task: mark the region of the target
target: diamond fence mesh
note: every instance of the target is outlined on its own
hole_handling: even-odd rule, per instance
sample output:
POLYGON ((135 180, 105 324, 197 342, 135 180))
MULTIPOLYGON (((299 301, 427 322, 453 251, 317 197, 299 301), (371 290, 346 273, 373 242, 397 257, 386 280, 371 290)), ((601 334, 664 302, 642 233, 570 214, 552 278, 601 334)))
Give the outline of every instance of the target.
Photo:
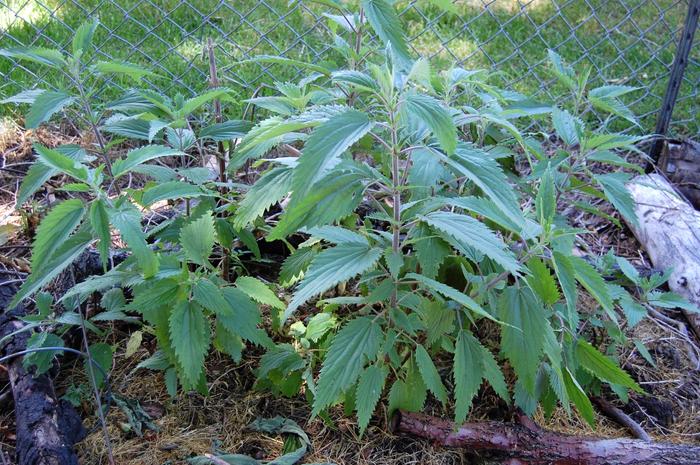
MULTIPOLYGON (((623 83, 641 88, 625 100, 640 118, 642 131, 653 132, 688 7, 688 0, 491 0, 456 0, 451 12, 438 7, 435 0, 395 2, 416 53, 430 58, 438 67, 456 63, 469 68, 485 68, 496 72, 496 80, 510 88, 546 100, 556 100, 557 86, 546 66, 547 48, 555 49, 567 62, 579 66, 591 64, 595 83, 623 83)), ((241 91, 242 98, 274 81, 298 78, 304 71, 288 66, 237 62, 263 53, 315 62, 337 62, 340 58, 331 46, 333 34, 323 7, 314 2, 275 0, 0 0, 0 48, 21 45, 69 47, 74 29, 88 17, 99 16, 95 59, 119 59, 142 64, 165 77, 148 83, 159 91, 193 93, 207 87, 208 65, 203 49, 208 38, 215 40, 222 83, 241 91)), ((672 118, 671 133, 696 137, 700 132, 700 39, 696 36, 672 118)), ((0 96, 8 96, 28 86, 60 86, 59 75, 4 59, 0 63, 0 96)))

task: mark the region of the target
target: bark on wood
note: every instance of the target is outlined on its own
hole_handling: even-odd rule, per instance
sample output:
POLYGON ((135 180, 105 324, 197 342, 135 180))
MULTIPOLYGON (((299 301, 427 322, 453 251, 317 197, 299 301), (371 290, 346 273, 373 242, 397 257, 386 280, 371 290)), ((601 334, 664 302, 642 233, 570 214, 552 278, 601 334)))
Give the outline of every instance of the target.
MULTIPOLYGON (((668 283, 670 289, 700 307, 700 214, 677 193, 672 185, 663 177, 657 174, 652 174, 635 177, 627 186, 635 204, 635 209, 639 225, 628 223, 631 229, 648 254, 655 268, 673 270, 668 283)), ((683 311, 696 335, 700 338, 700 314, 683 311)))
POLYGON ((417 413, 409 413, 399 412, 393 419, 394 430, 424 438, 443 446, 464 448, 475 453, 489 453, 512 464, 549 465, 697 465, 700 461, 700 447, 683 445, 650 442, 631 439, 606 439, 591 437, 570 436, 513 423, 489 422, 467 423, 455 431, 453 422, 417 413))
POLYGON ((678 189, 691 203, 694 207, 700 209, 700 143, 692 140, 669 140, 664 144, 664 149, 659 160, 659 168, 678 189))
MULTIPOLYGON (((51 378, 48 373, 36 377, 23 368, 23 357, 15 357, 6 364, 13 395, 16 423, 16 453, 19 465, 78 465, 77 457, 73 450, 73 445, 82 439, 85 434, 80 416, 70 404, 57 398, 51 378)), ((57 290, 57 294, 63 294, 68 288, 90 276, 102 272, 102 265, 98 253, 90 248, 71 267, 56 279, 53 287, 57 290)), ((21 304, 9 313, 5 310, 18 288, 17 284, 4 285, 0 284, 0 338, 21 329, 25 324, 21 319, 27 312, 27 308, 21 304)), ((30 333, 22 332, 12 337, 8 343, 0 348, 0 357, 24 350, 30 333)), ((116 264, 124 260, 127 254, 123 251, 115 251, 112 256, 112 261, 116 264)), ((0 270, 0 283, 6 279, 0 270)))
POLYGON ((599 397, 591 399, 601 412, 619 424, 628 428, 635 438, 645 441, 651 441, 651 438, 648 434, 640 425, 624 412, 604 399, 599 397))
MULTIPOLYGON (((6 365, 14 399, 16 426, 16 453, 19 465, 78 465, 78 461, 72 446, 83 437, 85 433, 79 416, 70 404, 57 398, 51 379, 47 374, 35 377, 22 366, 22 356, 11 359, 6 365)), ((21 304, 13 312, 0 314, 0 338, 21 328, 26 324, 20 319, 26 312, 21 304)), ((8 355, 25 349, 29 334, 24 332, 13 337, 9 343, 0 349, 0 356, 8 355)), ((0 286, 0 308, 4 309, 18 289, 14 286, 0 286)))

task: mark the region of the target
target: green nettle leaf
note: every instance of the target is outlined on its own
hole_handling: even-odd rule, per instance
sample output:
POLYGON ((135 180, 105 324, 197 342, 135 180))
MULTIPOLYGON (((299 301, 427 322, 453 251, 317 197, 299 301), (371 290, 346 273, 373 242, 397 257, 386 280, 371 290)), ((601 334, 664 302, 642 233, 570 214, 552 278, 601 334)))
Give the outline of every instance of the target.
POLYGON ((483 375, 492 387, 496 394, 500 396, 506 403, 510 404, 510 397, 507 384, 506 383, 502 372, 490 350, 481 345, 483 375))
MULTIPOLYGON (((94 364, 92 366, 95 384, 101 388, 105 380, 105 375, 109 375, 113 364, 113 348, 109 344, 103 343, 94 343, 89 346, 89 352, 92 359, 101 368, 97 368, 94 364)), ((86 372, 89 373, 88 366, 89 361, 86 359, 84 363, 86 372)))
POLYGON ((184 385, 192 387, 197 385, 203 372, 205 357, 208 351, 211 340, 211 331, 210 326, 201 309, 197 304, 187 301, 182 301, 174 307, 169 318, 169 334, 179 364, 182 370, 182 376, 186 382, 184 385))
POLYGON ((291 98, 278 96, 267 96, 265 97, 256 97, 245 100, 246 103, 251 103, 259 107, 281 115, 290 116, 297 112, 296 111, 299 106, 294 104, 291 98))
POLYGON ((222 289, 224 297, 228 303, 228 306, 219 310, 217 314, 217 321, 221 322, 226 328, 229 331, 240 336, 244 339, 252 343, 260 345, 264 347, 270 347, 274 345, 266 332, 257 326, 262 322, 259 307, 244 293, 240 290, 231 287, 227 287, 222 289))
POLYGON ((535 258, 528 261, 527 265, 530 275, 526 277, 526 281, 535 294, 547 305, 553 305, 561 298, 555 281, 549 270, 543 261, 535 258))
POLYGON ((598 302, 606 311, 613 311, 613 302, 607 286, 604 279, 596 269, 582 258, 571 256, 567 258, 573 266, 576 279, 598 302))
POLYGON ((307 247, 298 249, 285 259, 280 270, 279 281, 282 286, 291 286, 304 276, 304 274, 308 267, 319 252, 315 248, 307 247))
POLYGON ((434 364, 428 352, 422 345, 418 344, 416 347, 415 357, 421 375, 428 390, 430 390, 437 399, 445 406, 447 402, 447 394, 446 389, 434 364))
POLYGON ((61 52, 58 50, 39 47, 12 47, 14 48, 0 49, 0 56, 25 60, 36 63, 49 66, 55 68, 62 68, 67 65, 66 61, 61 52))
POLYGON ((369 132, 373 125, 369 120, 367 115, 356 110, 351 109, 332 117, 314 129, 304 146, 299 162, 294 171, 292 188, 294 192, 292 202, 301 200, 338 162, 340 155, 363 136, 369 132))
POLYGON ((219 322, 217 321, 215 337, 213 341, 214 348, 219 351, 227 354, 237 363, 241 361, 242 356, 242 352, 245 347, 244 343, 240 337, 229 331, 219 322))
POLYGON ((438 189, 438 185, 442 180, 449 179, 449 173, 446 169, 440 162, 440 158, 432 150, 420 148, 412 151, 412 162, 409 168, 408 183, 411 187, 411 200, 418 200, 428 198, 438 189))
POLYGON ((581 365, 584 368, 594 376, 604 381, 629 388, 640 393, 644 392, 640 386, 631 378, 629 374, 616 365, 613 361, 601 353, 594 347, 583 339, 578 339, 576 347, 576 353, 578 361, 581 365))
POLYGON ((564 64, 560 56, 554 50, 548 49, 548 56, 553 68, 553 70, 557 78, 561 82, 571 90, 576 90, 577 85, 573 78, 574 78, 574 72, 572 68, 564 64))
POLYGON ((595 416, 592 404, 583 389, 567 367, 563 372, 563 379, 565 388, 569 398, 572 400, 578 412, 591 427, 595 427, 595 416))
POLYGON ((181 181, 170 181, 158 184, 144 191, 141 202, 144 206, 150 206, 157 202, 168 200, 200 197, 206 193, 201 187, 181 181))
POLYGON ((80 223, 86 211, 84 203, 79 199, 71 199, 60 203, 53 208, 42 221, 37 229, 35 239, 33 243, 32 250, 31 268, 33 272, 37 272, 48 264, 55 252, 64 242, 77 227, 80 223))
POLYGON ((309 229, 307 232, 313 236, 334 244, 353 243, 368 245, 369 243, 365 237, 358 233, 341 227, 331 226, 322 226, 309 229))
POLYGON ((299 306, 311 298, 324 292, 332 287, 372 268, 382 255, 382 248, 371 248, 367 245, 356 243, 346 243, 323 251, 314 258, 303 279, 296 290, 292 299, 284 314, 283 321, 287 319, 299 306))
POLYGON ((0 104, 4 104, 13 103, 17 104, 26 103, 30 104, 33 103, 37 96, 46 91, 43 89, 30 89, 21 92, 10 97, 0 100, 0 104))
MULTIPOLYGON (((35 376, 38 376, 48 371, 51 367, 54 356, 63 354, 62 350, 59 349, 54 351, 49 350, 43 351, 39 351, 25 355, 22 362, 25 369, 35 365, 35 376)), ((33 349, 53 347, 64 348, 64 342, 58 335, 43 331, 32 334, 27 341, 26 349, 33 349)))
POLYGON ((234 223, 235 228, 243 228, 265 213, 269 208, 284 198, 292 189, 292 178, 294 172, 292 168, 285 166, 274 168, 266 173, 252 186, 238 206, 234 223))
POLYGON ((422 274, 429 278, 434 279, 437 275, 441 265, 446 257, 450 255, 452 251, 448 243, 438 236, 424 223, 420 223, 412 230, 412 237, 417 259, 421 267, 422 274))
POLYGON ((406 70, 410 69, 412 61, 406 39, 398 15, 391 4, 385 0, 362 0, 361 4, 368 21, 379 38, 386 44, 390 44, 392 51, 399 60, 400 67, 406 70))
POLYGON ((139 80, 144 77, 154 77, 158 75, 146 69, 142 65, 138 65, 122 61, 100 61, 95 64, 95 69, 101 73, 106 74, 113 74, 124 75, 134 80, 139 80))
POLYGON ((134 139, 149 141, 152 140, 151 135, 151 122, 135 117, 131 118, 124 118, 116 120, 109 119, 101 128, 106 132, 134 139))
POLYGON ((109 210, 109 217, 111 222, 120 233, 122 237, 136 257, 141 267, 145 277, 152 277, 157 271, 159 266, 158 259, 146 242, 146 236, 142 229, 141 222, 141 215, 137 208, 128 202, 124 202, 121 206, 109 210))
POLYGON ((366 428, 383 391, 387 376, 389 371, 387 366, 374 364, 367 367, 360 376, 356 393, 356 408, 358 420, 358 424, 360 428, 360 435, 363 434, 366 428))
POLYGON ((72 45, 73 54, 76 55, 86 51, 91 44, 96 29, 99 23, 97 19, 95 19, 84 21, 76 30, 73 38, 72 45))
POLYGON ((405 374, 405 378, 396 380, 392 386, 389 393, 389 414, 391 415, 395 410, 399 409, 412 412, 417 412, 423 410, 427 396, 427 388, 423 380, 419 370, 413 358, 410 358, 404 366, 405 374))
POLYGON ((59 245, 53 254, 53 256, 41 269, 33 271, 17 292, 8 306, 9 310, 13 309, 17 304, 35 292, 48 283, 57 276, 83 252, 93 240, 92 234, 88 231, 81 229, 59 245))
POLYGON ((365 175, 358 171, 337 169, 328 174, 325 178, 321 180, 316 189, 296 202, 294 198, 276 226, 268 235, 267 240, 279 240, 292 233, 302 228, 311 228, 328 224, 341 219, 353 212, 362 200, 362 195, 365 189, 365 175))
POLYGON ((282 141, 278 137, 304 129, 316 127, 326 121, 330 118, 347 110, 348 107, 340 105, 328 105, 324 106, 313 107, 301 114, 285 119, 279 116, 273 116, 262 121, 250 130, 241 141, 240 145, 237 149, 238 157, 247 157, 247 152, 256 150, 256 147, 265 146, 265 150, 258 155, 260 156, 279 142, 272 145, 266 145, 267 142, 274 141, 282 141))
POLYGON ((522 213, 516 218, 506 213, 491 200, 486 198, 471 196, 469 197, 455 197, 445 198, 444 200, 448 205, 460 208, 474 213, 487 219, 492 221, 507 230, 529 239, 539 234, 541 227, 532 221, 525 219, 522 213))
POLYGON ((663 308, 680 308, 695 313, 700 313, 700 308, 682 296, 672 292, 651 291, 647 295, 648 302, 652 305, 663 308))
POLYGON ((457 137, 456 128, 452 118, 448 110, 436 99, 427 95, 415 93, 409 93, 405 98, 402 110, 407 118, 416 118, 428 126, 444 151, 449 155, 454 154, 457 147, 457 137))
POLYGON ((425 222, 439 232, 444 239, 452 244, 466 256, 470 256, 469 250, 474 249, 484 254, 502 266, 507 270, 515 274, 520 268, 514 255, 506 247, 502 240, 481 222, 470 216, 442 211, 430 213, 422 217, 425 222))
POLYGON ((319 73, 323 75, 330 76, 331 72, 330 70, 322 66, 279 56, 267 55, 259 55, 249 59, 240 61, 239 64, 252 63, 268 63, 279 64, 303 68, 319 73))
POLYGON ((625 182, 629 181, 630 176, 625 173, 608 173, 604 174, 594 175, 594 178, 602 188, 606 197, 623 216, 627 220, 638 226, 638 219, 635 210, 635 203, 630 193, 625 186, 625 182))
POLYGON ((96 199, 91 205, 89 215, 90 223, 98 239, 99 239, 98 248, 103 267, 106 270, 109 260, 109 251, 111 244, 111 235, 108 215, 103 199, 96 199))
POLYGON ((619 300, 620 307, 621 307, 625 316, 629 328, 633 328, 647 316, 648 312, 646 308, 635 300, 629 293, 625 292, 619 300))
POLYGON ((43 186, 45 182, 49 180, 52 176, 56 174, 56 170, 42 163, 34 163, 27 172, 23 179, 17 196, 16 203, 17 208, 21 207, 29 198, 43 186))
POLYGON ((383 334, 380 325, 368 317, 359 317, 348 322, 334 337, 327 354, 323 362, 316 388, 316 395, 313 405, 312 415, 316 415, 337 400, 340 395, 352 387, 357 380, 366 362, 374 359, 378 353, 383 334))
POLYGON ((311 341, 316 342, 322 338, 327 332, 336 327, 337 323, 336 317, 329 313, 320 313, 313 316, 309 321, 305 333, 305 337, 311 341))
POLYGON ((567 256, 554 250, 552 258, 552 263, 562 291, 565 297, 567 306, 567 320, 570 329, 575 330, 578 325, 579 318, 576 310, 578 293, 576 282, 576 273, 573 265, 567 256))
POLYGON ((494 317, 487 312, 476 302, 472 298, 452 287, 437 281, 415 273, 406 273, 406 279, 413 279, 424 285, 429 289, 455 301, 470 310, 479 315, 495 321, 494 317))
POLYGON ((349 84, 356 88, 371 92, 375 92, 379 91, 379 87, 376 81, 366 74, 362 72, 354 70, 342 70, 333 72, 332 77, 333 81, 339 83, 349 84))
POLYGON ((625 104, 620 101, 618 97, 637 90, 638 88, 629 86, 617 85, 602 86, 588 91, 588 99, 596 108, 624 118, 636 125, 638 125, 635 115, 625 104))
POLYGON ((186 100, 178 111, 181 116, 186 116, 194 112, 206 104, 216 99, 229 100, 235 92, 231 89, 223 87, 222 88, 212 89, 201 94, 186 100))
POLYGON ((48 167, 60 172, 65 173, 81 181, 86 182, 88 179, 88 169, 74 158, 72 158, 58 150, 50 149, 39 144, 34 143, 33 147, 36 152, 41 163, 48 167))
POLYGON ((507 324, 501 327, 501 347, 504 354, 510 361, 524 388, 531 394, 535 393, 536 378, 542 357, 544 346, 544 342, 541 336, 547 329, 548 323, 544 310, 531 291, 526 288, 509 287, 503 293, 500 305, 500 318, 507 324))
POLYGON ((557 134, 564 142, 568 146, 574 146, 579 144, 579 139, 580 129, 582 126, 582 122, 578 120, 567 111, 565 110, 561 110, 556 107, 552 109, 552 121, 557 134))
POLYGON ((159 145, 147 145, 128 152, 125 158, 116 160, 112 166, 112 174, 117 178, 127 173, 136 167, 151 160, 163 157, 171 156, 184 155, 184 153, 170 147, 159 145))
POLYGON ((553 179, 551 169, 549 166, 545 171, 540 183, 536 198, 536 210, 541 223, 551 223, 556 215, 556 190, 553 179))
POLYGON ((72 103, 74 99, 69 95, 63 92, 57 91, 46 91, 38 95, 32 104, 25 118, 25 124, 28 129, 32 129, 37 128, 40 124, 49 120, 52 115, 60 111, 64 108, 72 103))
POLYGON ((455 343, 454 364, 455 400, 455 423, 459 424, 463 423, 467 416, 473 398, 477 393, 483 379, 482 354, 481 345, 473 336, 469 331, 461 330, 458 335, 455 343))
POLYGON ((603 150, 626 149, 632 151, 638 151, 638 149, 633 145, 649 136, 638 136, 615 133, 604 133, 592 135, 582 141, 582 151, 585 151, 595 149, 599 151, 603 150))
POLYGON ((211 255, 215 241, 216 231, 214 225, 214 220, 210 211, 206 214, 186 225, 181 229, 180 236, 180 242, 188 259, 194 263, 204 266, 210 266, 209 259, 211 255))
POLYGON ((199 133, 199 137, 203 139, 210 139, 216 141, 226 141, 243 137, 252 127, 252 123, 242 120, 231 120, 213 124, 212 125, 202 128, 199 133))
POLYGON ((229 313, 229 303, 224 297, 222 290, 210 280, 206 278, 203 278, 198 280, 192 289, 192 296, 195 301, 204 308, 216 314, 225 313, 229 313))
POLYGON ((486 152, 470 144, 460 143, 454 157, 446 157, 442 158, 449 168, 458 175, 466 177, 480 189, 505 213, 520 224, 523 216, 517 197, 499 163, 486 152))
POLYGON ((454 328, 455 312, 440 301, 429 299, 423 299, 420 306, 417 309, 422 321, 426 328, 427 338, 427 342, 429 346, 433 346, 437 342, 445 335, 451 333, 454 328))
POLYGON ((236 287, 242 291, 254 300, 262 304, 271 306, 271 307, 282 310, 285 309, 285 305, 265 283, 256 278, 247 276, 240 276, 235 283, 236 287))

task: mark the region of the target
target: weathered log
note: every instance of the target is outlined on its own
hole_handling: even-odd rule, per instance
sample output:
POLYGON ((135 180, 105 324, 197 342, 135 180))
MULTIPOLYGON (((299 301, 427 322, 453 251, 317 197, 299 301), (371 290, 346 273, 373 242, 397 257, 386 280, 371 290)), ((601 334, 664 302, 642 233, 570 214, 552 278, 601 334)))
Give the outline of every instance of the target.
MULTIPOLYGON (((19 465, 78 465, 78 460, 72 446, 83 437, 85 433, 79 416, 70 404, 57 398, 51 379, 46 373, 35 377, 32 372, 24 369, 21 357, 14 357, 6 365, 13 394, 16 423, 16 454, 19 465)), ((20 318, 26 314, 25 306, 20 305, 11 312, 0 314, 0 338, 22 329, 26 325, 20 318)), ((13 336, 7 344, 0 348, 0 356, 5 356, 25 350, 29 333, 25 331, 13 336)), ((4 310, 17 290, 15 285, 0 286, 0 307, 4 310)))
MULTIPOLYGON (((668 283, 670 289, 700 307, 700 213, 696 210, 677 193, 674 188, 663 176, 656 174, 637 176, 626 185, 635 203, 635 210, 639 225, 627 222, 635 236, 647 252, 655 268, 673 270, 668 283)), ((700 338, 700 314, 684 311, 685 316, 696 335, 700 338)))
POLYGON ((700 208, 700 143, 689 139, 683 140, 668 140, 664 145, 664 149, 659 160, 659 170, 667 175, 667 177, 690 202, 696 208, 700 208))
MULTIPOLYGON (((23 357, 19 356, 11 359, 6 365, 13 394, 16 424, 16 454, 19 465, 78 465, 77 457, 73 450, 73 445, 84 438, 85 432, 79 415, 68 402, 58 399, 49 373, 34 377, 33 370, 28 371, 23 368, 23 357)), ((55 280, 54 287, 60 295, 76 283, 92 275, 102 273, 102 266, 98 252, 93 249, 89 249, 55 280)), ((27 309, 22 303, 8 313, 6 309, 18 289, 17 283, 0 286, 0 339, 23 328, 26 324, 21 318, 27 314, 27 309)), ((24 331, 16 334, 5 344, 0 347, 0 357, 8 356, 25 350, 31 332, 24 331)), ((124 260, 127 255, 126 251, 119 250, 112 252, 112 261, 116 264, 124 260)), ((0 270, 0 283, 3 277, 0 270)))
POLYGON ((392 420, 394 431, 409 434, 430 440, 442 446, 464 448, 475 453, 487 453, 512 465, 634 465, 697 465, 700 461, 700 447, 685 445, 652 442, 630 439, 607 439, 591 437, 565 435, 526 425, 491 421, 464 424, 456 430, 453 422, 423 414, 398 412, 392 420))

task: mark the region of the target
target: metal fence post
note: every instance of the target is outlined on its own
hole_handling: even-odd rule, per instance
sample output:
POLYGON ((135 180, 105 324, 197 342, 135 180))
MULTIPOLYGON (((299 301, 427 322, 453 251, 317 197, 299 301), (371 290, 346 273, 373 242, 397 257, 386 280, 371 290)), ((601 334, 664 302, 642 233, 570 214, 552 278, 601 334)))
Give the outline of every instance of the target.
POLYGON ((650 160, 647 166, 647 172, 653 171, 654 165, 658 160, 664 145, 666 132, 667 133, 672 116, 674 107, 682 81, 685 70, 688 63, 688 59, 692 46, 700 15, 700 0, 690 0, 684 28, 678 44, 666 91, 656 124, 654 141, 649 152, 650 160))

